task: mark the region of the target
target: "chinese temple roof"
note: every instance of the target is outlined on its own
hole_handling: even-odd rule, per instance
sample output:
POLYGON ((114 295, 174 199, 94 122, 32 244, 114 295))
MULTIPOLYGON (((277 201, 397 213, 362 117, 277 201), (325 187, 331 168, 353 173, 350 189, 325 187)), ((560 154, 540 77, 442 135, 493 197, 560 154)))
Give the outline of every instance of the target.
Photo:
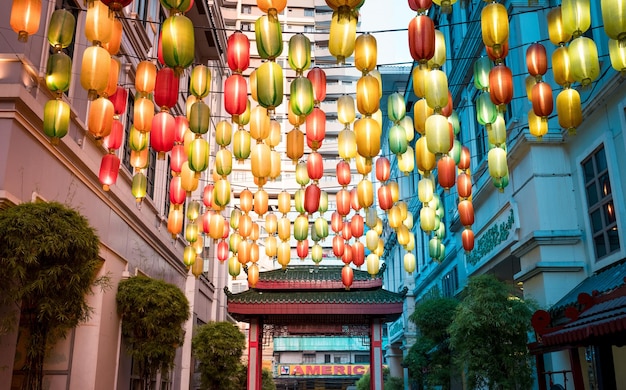
POLYGON ((620 345, 626 342, 626 262, 621 262, 598 272, 583 281, 558 302, 549 311, 539 310, 534 314, 532 323, 538 338, 538 342, 530 344, 531 351, 556 350, 576 346, 607 342, 611 344, 620 345))
POLYGON ((341 281, 341 266, 292 266, 282 270, 262 272, 255 287, 243 292, 235 294, 225 289, 227 295, 228 311, 236 320, 247 322, 252 317, 262 318, 265 323, 281 324, 323 323, 366 324, 372 318, 379 318, 389 322, 397 319, 403 310, 404 294, 391 292, 382 288, 382 280, 378 277, 372 278, 367 272, 354 270, 354 281, 350 289, 346 289, 341 281))

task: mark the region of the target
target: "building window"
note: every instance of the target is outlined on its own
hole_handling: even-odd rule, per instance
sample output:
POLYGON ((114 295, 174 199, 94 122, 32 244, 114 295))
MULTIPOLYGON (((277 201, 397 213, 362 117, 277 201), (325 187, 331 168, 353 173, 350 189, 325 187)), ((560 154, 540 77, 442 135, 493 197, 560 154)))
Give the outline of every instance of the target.
POLYGON ((251 5, 242 5, 241 12, 243 14, 251 14, 251 9, 252 9, 251 5))
POLYGON ((329 354, 325 354, 324 357, 325 360, 323 361, 326 363, 331 363, 331 355, 329 354))
POLYGON ((157 154, 155 150, 149 147, 148 165, 146 170, 147 184, 146 193, 149 198, 154 199, 154 187, 156 172, 156 166, 157 154))
POLYGON ((355 354, 354 359, 354 363, 360 363, 369 364, 370 360, 370 356, 367 354, 355 354))
POLYGON ((605 150, 603 145, 602 145, 581 163, 584 177, 586 197, 596 260, 599 260, 620 250, 620 245, 614 205, 612 196, 612 192, 605 150))
POLYGON ((442 278, 442 295, 445 297, 452 297, 455 293, 459 286, 458 277, 458 273, 456 266, 442 278))
POLYGON ((132 4, 133 12, 137 15, 137 19, 140 20, 144 27, 150 22, 156 22, 159 20, 158 17, 159 1, 155 0, 137 0, 132 4))
POLYGON ((252 24, 248 22, 241 22, 241 30, 244 31, 253 31, 252 26, 252 24))
POLYGON ((313 353, 304 353, 303 356, 303 363, 307 363, 311 364, 312 363, 316 363, 316 355, 313 353))
POLYGON ((307 17, 313 17, 314 15, 314 9, 310 8, 305 8, 304 11, 304 16, 307 17))
POLYGON ((311 33, 315 31, 315 30, 314 26, 306 25, 304 27, 304 32, 311 33))
POLYGON ((128 97, 126 113, 126 118, 125 123, 127 124, 126 129, 123 146, 122 165, 132 174, 134 170, 130 163, 131 150, 129 146, 129 139, 130 131, 131 127, 134 122, 134 95, 129 92, 128 97))

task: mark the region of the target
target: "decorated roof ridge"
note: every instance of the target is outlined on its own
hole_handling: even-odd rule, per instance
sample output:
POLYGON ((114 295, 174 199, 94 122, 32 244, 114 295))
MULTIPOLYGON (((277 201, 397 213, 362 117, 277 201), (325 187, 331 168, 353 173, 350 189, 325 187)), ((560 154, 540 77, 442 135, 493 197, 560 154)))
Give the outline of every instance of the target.
MULTIPOLYGON (((339 281, 341 284, 341 271, 343 267, 339 265, 335 266, 331 265, 291 265, 283 268, 267 271, 259 273, 259 279, 258 283, 265 283, 293 281, 302 283, 303 282, 315 283, 323 281, 339 281)), ((353 283, 364 281, 370 282, 375 280, 378 284, 382 285, 382 274, 386 268, 384 262, 378 273, 372 276, 368 272, 358 269, 353 269, 354 278, 353 283)))
POLYGON ((584 294, 594 296, 606 294, 622 286, 626 285, 626 259, 600 270, 585 279, 569 292, 548 310, 548 311, 554 319, 565 313, 566 308, 574 306, 580 309, 579 295, 584 294))
POLYGON ((317 304, 402 304, 404 299, 402 294, 393 292, 381 288, 370 290, 352 290, 330 291, 259 291, 255 289, 248 290, 235 294, 231 293, 227 293, 228 303, 249 304, 296 304, 300 303, 317 304))

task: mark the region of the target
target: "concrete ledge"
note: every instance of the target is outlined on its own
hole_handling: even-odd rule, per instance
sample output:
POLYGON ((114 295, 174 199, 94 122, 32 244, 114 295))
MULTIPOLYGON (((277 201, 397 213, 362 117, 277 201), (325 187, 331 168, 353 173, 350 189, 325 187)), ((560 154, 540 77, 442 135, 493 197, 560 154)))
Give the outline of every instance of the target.
POLYGON ((579 261, 542 261, 537 263, 531 268, 527 270, 523 270, 514 275, 515 282, 525 282, 528 280, 541 273, 548 272, 579 272, 585 268, 585 262, 579 261))
POLYGON ((582 231, 577 229, 572 230, 536 230, 519 240, 518 242, 511 246, 511 251, 514 256, 521 257, 533 249, 541 245, 572 245, 579 242, 582 236, 582 231))

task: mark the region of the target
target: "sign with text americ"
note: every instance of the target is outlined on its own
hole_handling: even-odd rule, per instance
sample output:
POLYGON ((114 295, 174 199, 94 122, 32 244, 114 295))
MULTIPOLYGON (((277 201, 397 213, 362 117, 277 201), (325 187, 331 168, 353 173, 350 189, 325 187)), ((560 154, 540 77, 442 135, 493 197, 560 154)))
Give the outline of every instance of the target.
POLYGON ((359 376, 363 375, 369 371, 369 364, 278 364, 278 372, 281 377, 286 375, 290 376, 359 376))

